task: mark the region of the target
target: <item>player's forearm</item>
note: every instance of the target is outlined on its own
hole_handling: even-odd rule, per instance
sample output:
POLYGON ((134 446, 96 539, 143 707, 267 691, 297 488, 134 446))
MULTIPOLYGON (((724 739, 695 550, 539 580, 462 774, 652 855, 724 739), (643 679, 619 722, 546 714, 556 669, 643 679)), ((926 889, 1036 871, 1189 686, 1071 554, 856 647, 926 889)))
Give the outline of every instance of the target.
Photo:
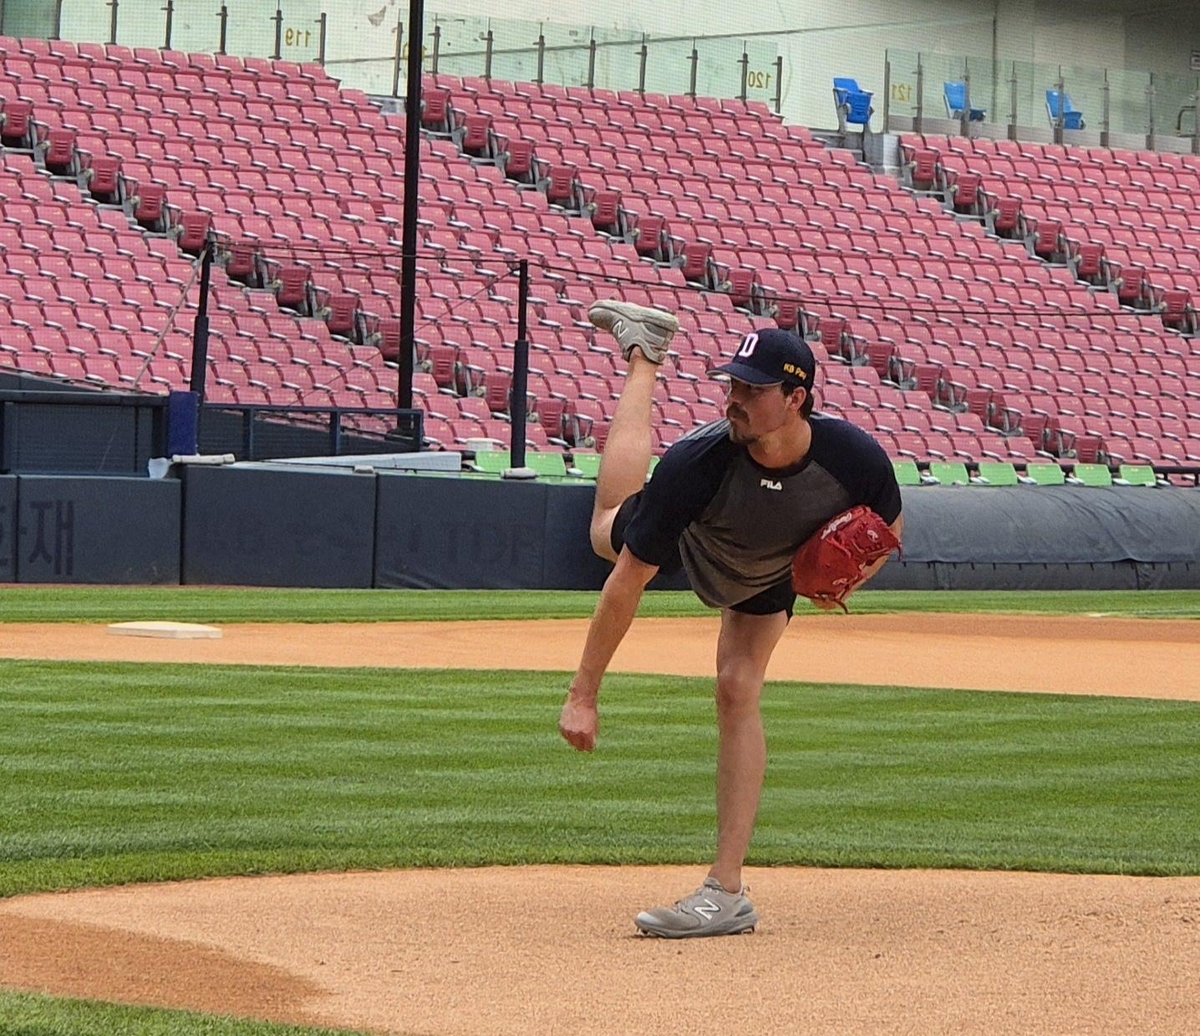
POLYGON ((601 681, 616 651, 627 632, 637 611, 649 576, 642 570, 645 566, 627 566, 619 563, 606 582, 590 623, 580 663, 570 688, 572 695, 584 700, 594 701, 598 695, 601 681))

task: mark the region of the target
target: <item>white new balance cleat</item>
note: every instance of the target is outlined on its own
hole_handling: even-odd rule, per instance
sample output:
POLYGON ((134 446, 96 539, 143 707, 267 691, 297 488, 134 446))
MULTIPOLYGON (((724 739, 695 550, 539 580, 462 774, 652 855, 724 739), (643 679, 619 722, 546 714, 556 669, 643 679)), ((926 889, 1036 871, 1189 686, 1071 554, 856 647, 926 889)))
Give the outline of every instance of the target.
POLYGON ((634 348, 638 348, 653 363, 662 364, 667 356, 667 347, 680 325, 675 315, 665 311, 617 300, 605 300, 594 303, 589 309, 588 316, 593 325, 612 334, 620 345, 623 357, 628 361, 634 348))
POLYGON ((729 893, 711 876, 695 893, 679 901, 672 908, 662 908, 639 913, 635 920, 636 927, 645 934, 666 938, 684 938, 751 933, 759 921, 758 913, 746 895, 748 890, 745 886, 737 893, 729 893))

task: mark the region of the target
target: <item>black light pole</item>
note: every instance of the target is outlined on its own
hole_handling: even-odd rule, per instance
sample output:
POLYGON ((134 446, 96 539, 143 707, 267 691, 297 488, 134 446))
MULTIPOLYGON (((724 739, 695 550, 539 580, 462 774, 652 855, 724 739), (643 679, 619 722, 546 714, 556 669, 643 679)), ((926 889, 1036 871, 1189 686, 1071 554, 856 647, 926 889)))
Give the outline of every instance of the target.
POLYGON ((421 111, 421 85, 423 29, 423 0, 410 0, 410 7, 406 112, 404 190, 402 236, 400 368, 398 403, 400 409, 410 409, 412 405, 412 383, 414 370, 417 236, 421 111))
POLYGON ((527 314, 529 290, 529 265, 527 259, 521 259, 518 266, 519 282, 518 325, 514 353, 514 367, 509 404, 511 419, 510 459, 511 467, 501 472, 504 479, 537 479, 536 469, 526 466, 526 451, 528 364, 529 345, 527 331, 527 314))
POLYGON ((192 358, 190 377, 190 389, 202 403, 204 397, 208 354, 209 328, 208 305, 211 281, 211 272, 215 250, 215 242, 209 241, 205 245, 202 255, 200 278, 200 294, 197 313, 194 324, 192 358))
POLYGON ((529 349, 527 329, 527 312, 529 288, 529 261, 523 258, 519 262, 519 289, 517 338, 514 353, 514 368, 510 402, 511 425, 510 460, 512 468, 524 468, 526 459, 527 404, 529 349))

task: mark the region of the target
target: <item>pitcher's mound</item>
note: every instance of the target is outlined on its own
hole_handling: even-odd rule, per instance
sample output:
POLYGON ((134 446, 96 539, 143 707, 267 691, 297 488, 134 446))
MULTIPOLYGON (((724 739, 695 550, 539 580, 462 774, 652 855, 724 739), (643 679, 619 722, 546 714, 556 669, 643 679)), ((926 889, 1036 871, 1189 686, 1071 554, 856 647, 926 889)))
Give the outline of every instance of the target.
POLYGON ((1200 879, 939 871, 890 871, 747 868, 751 897, 764 918, 755 935, 674 942, 635 935, 634 913, 686 894, 702 880, 704 867, 563 867, 535 866, 218 879, 21 897, 0 902, 0 986, 170 1006, 290 1022, 429 1036, 729 1036, 995 1036, 1020 1032, 1052 1036, 1115 1033, 1195 1036, 1200 879))

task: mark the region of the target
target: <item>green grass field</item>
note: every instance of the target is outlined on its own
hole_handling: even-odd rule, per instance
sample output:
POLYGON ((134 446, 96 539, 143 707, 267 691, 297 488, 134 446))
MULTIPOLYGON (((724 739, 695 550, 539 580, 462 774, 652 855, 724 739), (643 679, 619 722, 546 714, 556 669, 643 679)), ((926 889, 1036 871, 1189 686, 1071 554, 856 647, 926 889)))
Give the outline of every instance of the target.
MULTIPOLYGON (((505 591, 303 590, 289 589, 162 587, 59 587, 9 586, 0 595, 0 622, 117 622, 159 617, 195 622, 351 622, 574 618, 590 616, 598 594, 570 591, 505 591)), ((1148 618, 1200 618, 1200 591, 1146 591, 1119 593, 1064 591, 1006 592, 863 591, 852 597, 851 609, 854 614, 909 612, 949 612, 1084 615, 1097 613, 1148 618)), ((713 614, 690 592, 652 592, 646 596, 639 614, 648 617, 687 617, 713 614)), ((801 601, 797 613, 807 614, 813 610, 801 601)))
POLYGON ((0 1033, 4 1036, 350 1036, 349 1031, 278 1025, 185 1012, 129 1007, 89 1001, 61 999, 35 995, 0 992, 0 1033))
MULTIPOLYGON (((0 661, 0 896, 86 885, 300 870, 539 862, 702 863, 712 850, 715 729, 710 680, 618 675, 605 683, 601 748, 591 757, 572 752, 555 733, 566 675, 0 661)), ((1200 703, 775 683, 764 701, 772 757, 751 864, 990 868, 1171 875, 1200 873, 1200 703)), ((595 594, 520 594, 20 588, 0 594, 3 621, 103 621, 168 616, 193 621, 338 621, 588 615, 595 594)), ((268 1036, 312 1031, 0 993, 0 1034, 87 1036, 102 1033, 268 1036)), ((1200 594, 879 594, 856 596, 855 611, 970 610, 1197 618, 1200 594)), ((686 594, 652 595, 643 615, 702 614, 686 594)))

